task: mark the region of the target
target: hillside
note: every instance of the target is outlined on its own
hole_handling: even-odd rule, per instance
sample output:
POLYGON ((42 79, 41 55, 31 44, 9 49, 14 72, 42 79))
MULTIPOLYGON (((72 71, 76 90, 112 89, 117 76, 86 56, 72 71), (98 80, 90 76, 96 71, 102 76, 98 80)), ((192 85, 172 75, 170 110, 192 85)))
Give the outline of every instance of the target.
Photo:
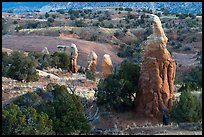
POLYGON ((196 2, 25 2, 3 2, 2 14, 2 102, 3 134, 50 134, 59 135, 64 134, 119 135, 202 135, 202 21, 202 2, 196 2), (70 54, 67 50, 63 54, 57 47, 58 45, 72 46, 72 50, 79 52, 76 60, 72 57, 77 55, 75 51, 70 54), (90 70, 86 69, 88 55, 92 50, 98 55, 97 62, 92 58, 90 70), (27 111, 36 110, 31 112, 40 119, 29 122, 32 117, 27 111), (109 54, 111 62, 107 56, 105 64, 103 60, 104 54, 109 54), (7 109, 13 102, 17 106, 7 109), (113 73, 106 78, 103 73, 113 73), (144 112, 136 111, 138 105, 144 112), (49 53, 43 52, 45 47, 48 49, 49 53), (17 52, 11 53, 19 50, 24 52, 17 52), (79 71, 76 65, 80 66, 79 71), (140 99, 137 103, 136 98, 140 99))
POLYGON ((23 12, 30 11, 39 10, 43 12, 47 12, 51 10, 66 9, 93 9, 103 7, 119 7, 138 8, 150 9, 152 10, 164 8, 168 9, 172 12, 191 13, 198 14, 196 13, 201 13, 201 11, 202 3, 200 2, 29 2, 21 3, 3 2, 3 7, 2 11, 14 10, 14 12, 23 12))
POLYGON ((98 56, 98 62, 97 69, 98 71, 101 70, 100 64, 102 63, 102 58, 104 54, 108 54, 110 55, 114 65, 116 65, 120 63, 123 59, 118 57, 116 54, 117 54, 117 47, 113 45, 97 43, 79 39, 73 38, 68 38, 60 39, 59 37, 43 36, 4 36, 2 40, 3 44, 2 45, 3 48, 13 49, 27 51, 25 52, 36 51, 41 52, 45 46, 46 47, 47 47, 50 52, 52 53, 58 50, 57 47, 57 45, 70 45, 71 43, 75 43, 77 46, 79 51, 78 64, 83 67, 85 67, 87 62, 87 58, 89 53, 91 50, 95 51, 98 56), (15 45, 13 44, 14 42, 15 44, 15 45))

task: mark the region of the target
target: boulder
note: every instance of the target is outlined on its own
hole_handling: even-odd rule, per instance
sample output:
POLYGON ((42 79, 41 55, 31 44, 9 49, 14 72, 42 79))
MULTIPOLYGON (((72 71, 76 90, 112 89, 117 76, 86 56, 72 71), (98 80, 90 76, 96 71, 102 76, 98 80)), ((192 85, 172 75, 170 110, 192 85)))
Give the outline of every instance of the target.
POLYGON ((88 59, 87 63, 86 70, 91 70, 92 72, 96 72, 97 58, 98 57, 94 51, 91 51, 88 56, 88 57, 87 61, 88 59))
POLYGON ((166 47, 166 46, 168 39, 165 35, 160 19, 155 15, 151 14, 150 19, 153 23, 153 34, 150 35, 145 43, 144 52, 139 81, 139 90, 137 93, 135 103, 135 109, 137 113, 140 113, 145 115, 149 117, 153 117, 159 120, 162 120, 162 110, 164 110, 169 113, 171 111, 172 107, 172 102, 174 99, 174 80, 176 72, 176 63, 175 61, 170 54, 166 47))
POLYGON ((104 54, 101 67, 102 70, 103 78, 107 78, 108 76, 108 75, 112 74, 112 62, 110 56, 111 55, 105 54, 104 54))

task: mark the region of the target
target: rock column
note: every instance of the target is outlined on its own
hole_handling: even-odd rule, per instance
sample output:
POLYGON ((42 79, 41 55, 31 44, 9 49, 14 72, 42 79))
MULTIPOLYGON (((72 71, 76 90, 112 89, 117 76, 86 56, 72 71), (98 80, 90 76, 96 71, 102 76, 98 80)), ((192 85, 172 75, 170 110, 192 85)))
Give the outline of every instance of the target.
POLYGON ((135 106, 136 112, 145 115, 145 116, 157 118, 159 120, 163 119, 162 118, 162 110, 165 110, 166 112, 170 112, 172 108, 172 102, 174 98, 174 81, 176 70, 176 62, 171 56, 169 52, 166 47, 166 46, 168 39, 165 35, 164 31, 162 27, 160 19, 155 15, 151 15, 150 18, 153 23, 153 34, 150 35, 145 43, 146 45, 144 49, 144 53, 143 60, 141 67, 141 69, 139 81, 139 90, 136 96, 135 106))
POLYGON ((111 55, 105 54, 103 57, 103 59, 101 67, 103 75, 103 78, 107 78, 108 76, 108 75, 112 74, 112 62, 110 56, 111 55))

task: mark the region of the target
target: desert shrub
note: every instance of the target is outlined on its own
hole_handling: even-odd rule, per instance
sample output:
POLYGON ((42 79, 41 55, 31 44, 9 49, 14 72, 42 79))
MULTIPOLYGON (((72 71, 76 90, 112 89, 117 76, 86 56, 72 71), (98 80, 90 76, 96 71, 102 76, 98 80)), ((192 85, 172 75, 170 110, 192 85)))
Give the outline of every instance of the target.
POLYGON ((132 56, 134 52, 134 48, 132 46, 128 45, 123 44, 125 45, 124 46, 120 46, 120 49, 118 53, 116 54, 120 57, 132 57, 132 56))
POLYGON ((127 11, 132 11, 132 8, 128 8, 128 7, 123 10, 127 11))
POLYGON ((38 52, 31 52, 27 55, 30 56, 31 56, 35 58, 38 62, 38 69, 42 69, 48 67, 55 67, 67 70, 69 69, 70 60, 68 56, 68 54, 59 52, 56 52, 50 55, 51 54, 45 54, 38 52))
POLYGON ((60 52, 56 52, 52 54, 51 57, 52 58, 51 62, 51 66, 53 67, 57 66, 57 68, 60 68, 65 70, 69 70, 70 66, 70 58, 67 56, 69 55, 63 52, 62 53, 60 52))
POLYGON ((49 93, 53 96, 53 101, 46 104, 41 107, 41 109, 49 115, 49 116, 53 121, 53 126, 56 133, 57 134, 67 134, 74 133, 80 131, 80 133, 89 133, 90 131, 90 127, 86 118, 85 117, 84 113, 82 112, 83 108, 83 107, 80 101, 80 97, 79 97, 76 95, 68 93, 68 91, 66 87, 65 86, 61 86, 56 84, 52 84, 49 89, 50 89, 49 93))
POLYGON ((195 83, 200 87, 202 87, 202 66, 197 66, 191 70, 190 73, 186 74, 184 78, 184 82, 191 82, 195 83))
POLYGON ((65 12, 65 10, 64 9, 60 9, 56 11, 60 13, 60 14, 64 14, 65 12))
POLYGON ((5 71, 4 74, 9 77, 20 81, 24 80, 28 82, 29 81, 34 81, 38 80, 38 74, 36 70, 37 65, 37 61, 33 58, 28 56, 28 58, 23 52, 19 51, 13 51, 8 57, 3 60, 6 61, 2 63, 3 65, 2 71, 3 70, 5 71), (6 71, 6 75, 5 73, 6 71))
POLYGON ((21 96, 16 100, 13 102, 15 104, 21 107, 26 108, 31 107, 35 107, 35 108, 39 105, 43 103, 43 98, 36 93, 34 92, 29 92, 21 96))
POLYGON ((197 122, 202 119, 202 105, 200 100, 194 95, 191 92, 187 91, 183 91, 180 96, 180 101, 178 102, 174 102, 171 114, 172 119, 177 122, 197 122))
POLYGON ((20 29, 21 31, 23 28, 23 27, 19 25, 15 27, 15 29, 18 33, 20 29))
POLYGON ((14 19, 13 24, 17 25, 15 24, 18 24, 18 22, 19 21, 15 20, 14 19))
POLYGON ((124 36, 125 33, 122 31, 116 31, 114 34, 115 38, 116 37, 124 36))
POLYGON ((38 113, 35 108, 31 107, 21 109, 20 107, 12 103, 5 107, 2 111, 2 134, 5 135, 50 135, 54 134, 54 132, 52 128, 53 124, 52 120, 50 120, 47 114, 42 112, 38 113))
POLYGON ((102 16, 98 18, 98 21, 101 22, 105 20, 106 18, 102 16))
POLYGON ((6 76, 7 74, 7 72, 9 68, 10 67, 9 62, 11 62, 9 57, 7 53, 8 52, 2 52, 2 76, 6 76))
POLYGON ((130 19, 134 19, 136 16, 132 14, 128 13, 127 17, 125 18, 130 19))
POLYGON ((42 70, 44 68, 50 67, 51 66, 51 62, 52 60, 51 55, 47 54, 44 54, 40 52, 31 52, 27 55, 34 58, 38 61, 38 65, 37 68, 42 70))
POLYGON ((114 28, 114 25, 113 24, 109 24, 108 28, 114 28))
POLYGON ((173 47, 175 49, 180 49, 182 46, 182 44, 178 43, 179 44, 173 47))
POLYGON ((88 25, 82 20, 76 20, 75 22, 75 26, 78 27, 87 27, 88 25))
POLYGON ((36 60, 41 59, 39 58, 43 55, 42 54, 41 52, 32 51, 28 53, 29 58, 30 57, 33 56, 36 60))
POLYGON ((48 19, 49 15, 46 11, 45 16, 46 19, 47 17, 48 19))
POLYGON ((40 89, 39 89, 32 93, 28 93, 22 96, 14 102, 14 103, 18 105, 19 107, 24 108, 34 107, 37 111, 39 113, 44 112, 42 113, 46 113, 53 122, 53 131, 57 134, 66 134, 79 133, 83 133, 88 134, 90 131, 90 126, 83 112, 83 106, 81 102, 81 98, 78 96, 74 94, 70 94, 65 85, 61 86, 57 84, 53 83, 49 83, 46 88, 46 90, 40 89))
POLYGON ((47 68, 47 67, 51 66, 51 62, 52 60, 51 55, 47 54, 42 54, 42 55, 39 61, 41 64, 42 69, 43 68, 47 68))
POLYGON ((108 110, 115 110, 119 112, 130 110, 133 108, 133 103, 135 99, 135 94, 137 90, 138 86, 139 73, 140 69, 139 65, 132 63, 134 62, 128 61, 122 63, 118 70, 117 70, 112 74, 108 76, 108 78, 100 80, 95 93, 97 105, 98 105, 108 110))
POLYGON ((8 53, 6 52, 2 52, 2 62, 4 58, 8 57, 8 53))
POLYGON ((57 16, 53 14, 52 17, 54 20, 57 16))
POLYGON ((201 65, 202 63, 202 51, 199 51, 197 54, 197 59, 200 63, 201 65))
POLYGON ((49 23, 53 23, 54 22, 54 18, 50 18, 52 17, 48 18, 47 20, 49 23))
POLYGON ((27 29, 30 29, 37 28, 40 23, 41 22, 31 22, 27 24, 27 29))
POLYGON ((86 70, 86 74, 85 72, 86 76, 87 79, 95 81, 96 79, 96 73, 89 70, 86 70))
POLYGON ((192 91, 197 90, 195 91, 199 90, 200 90, 200 89, 196 83, 194 82, 186 82, 182 84, 182 85, 178 90, 178 92, 188 91, 192 91))
POLYGON ((118 11, 119 10, 121 11, 124 10, 123 7, 119 7, 118 11))
POLYGON ((90 41, 96 41, 98 36, 93 34, 90 39, 90 41))

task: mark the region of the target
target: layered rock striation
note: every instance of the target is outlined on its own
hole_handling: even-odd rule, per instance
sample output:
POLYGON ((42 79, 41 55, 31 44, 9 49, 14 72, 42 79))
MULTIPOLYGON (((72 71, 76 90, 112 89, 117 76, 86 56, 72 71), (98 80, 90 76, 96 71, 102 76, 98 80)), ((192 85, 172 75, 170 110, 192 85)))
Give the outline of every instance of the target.
POLYGON ((160 19, 155 15, 150 14, 150 18, 153 23, 153 34, 150 35, 145 43, 146 45, 144 49, 143 62, 142 62, 140 75, 139 82, 139 90, 136 97, 135 106, 136 112, 144 115, 149 117, 153 117, 159 120, 163 119, 162 118, 162 112, 166 112, 168 113, 171 111, 172 107, 172 102, 174 99, 174 80, 176 72, 176 63, 175 61, 170 54, 166 47, 166 46, 168 39, 165 35, 160 19))

